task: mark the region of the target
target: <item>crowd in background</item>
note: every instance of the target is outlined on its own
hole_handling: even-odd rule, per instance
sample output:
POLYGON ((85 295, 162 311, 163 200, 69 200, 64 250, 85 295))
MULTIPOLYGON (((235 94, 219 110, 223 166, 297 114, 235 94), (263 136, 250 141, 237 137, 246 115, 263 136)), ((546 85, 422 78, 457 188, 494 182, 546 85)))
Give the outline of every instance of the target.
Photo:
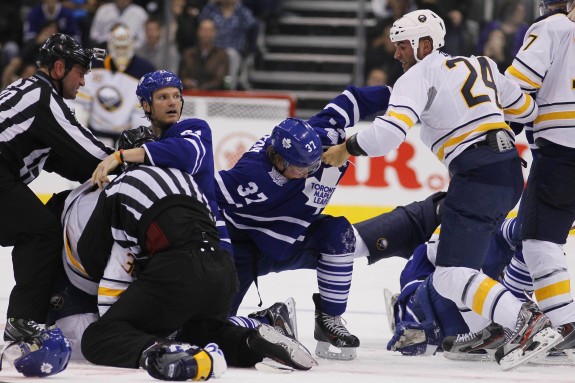
MULTIPOLYGON (((135 53, 148 60, 158 69, 167 69, 180 74, 186 89, 250 89, 247 73, 259 52, 258 45, 266 31, 271 31, 281 17, 285 0, 13 0, 4 4, 0 19, 0 64, 2 89, 17 78, 28 76, 36 71, 35 61, 38 49, 48 36, 56 32, 62 32, 75 37, 86 47, 106 47, 108 32, 118 22, 126 24, 133 33, 135 53)), ((365 71, 367 84, 393 84, 402 73, 400 64, 393 59, 394 47, 388 36, 392 22, 411 10, 426 8, 432 10, 445 20, 447 29, 445 51, 453 55, 486 55, 495 60, 502 71, 508 66, 520 46, 528 26, 538 15, 538 0, 371 0, 369 17, 375 17, 376 25, 366 29, 365 71)))

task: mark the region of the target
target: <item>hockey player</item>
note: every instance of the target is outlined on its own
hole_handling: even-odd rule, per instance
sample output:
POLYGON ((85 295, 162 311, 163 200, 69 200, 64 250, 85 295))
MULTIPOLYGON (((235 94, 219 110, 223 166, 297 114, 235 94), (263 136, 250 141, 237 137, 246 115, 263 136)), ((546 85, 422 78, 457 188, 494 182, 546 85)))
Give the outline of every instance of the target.
POLYGON ((575 217, 575 202, 572 191, 575 173, 575 84, 573 78, 575 67, 575 48, 572 43, 575 38, 575 25, 565 15, 575 7, 575 2, 563 0, 541 0, 541 18, 537 19, 526 33, 523 45, 506 73, 507 77, 517 82, 525 92, 536 94, 536 101, 539 106, 539 114, 533 123, 532 134, 538 155, 531 167, 522 205, 521 235, 524 256, 534 281, 535 294, 538 304, 565 339, 556 349, 575 349, 575 305, 570 289, 570 279, 563 248, 575 217))
MULTIPOLYGON (((478 321, 479 328, 474 327, 476 314, 468 310, 459 311, 453 302, 439 295, 433 286, 430 276, 434 272, 439 238, 435 234, 430 241, 418 247, 402 271, 400 278, 401 292, 386 302, 390 327, 395 334, 387 346, 388 350, 398 351, 405 355, 432 354, 438 346, 445 351, 445 356, 454 359, 485 359, 489 356, 485 350, 494 350, 506 340, 504 330, 493 323, 490 328, 494 335, 488 342, 477 342, 472 345, 455 345, 455 339, 469 336, 470 328, 475 328, 474 332, 482 330, 482 321, 478 321)), ((533 284, 521 252, 521 243, 513 243, 511 234, 517 221, 516 217, 505 220, 492 236, 486 258, 482 266, 482 271, 494 280, 498 280, 512 292, 518 299, 525 301, 527 295, 533 292, 533 284)))
POLYGON ((101 187, 105 182, 109 182, 107 175, 124 162, 176 168, 193 175, 203 193, 207 198, 211 209, 216 218, 221 248, 231 254, 232 249, 225 223, 221 218, 216 202, 215 194, 214 165, 213 153, 211 148, 212 142, 211 129, 206 121, 194 118, 180 120, 183 103, 182 92, 183 88, 181 80, 172 72, 160 70, 145 74, 139 81, 136 92, 146 116, 150 120, 153 133, 158 137, 157 141, 145 143, 142 147, 119 151, 109 156, 99 164, 92 176, 92 182, 101 187))
POLYGON ((443 207, 442 228, 432 284, 439 294, 455 302, 458 307, 467 308, 484 317, 484 328, 493 321, 514 331, 507 343, 496 351, 496 358, 504 369, 512 368, 545 351, 562 340, 561 334, 551 328, 551 323, 532 301, 524 304, 497 282, 480 271, 487 252, 490 237, 498 224, 515 205, 519 199, 523 186, 520 158, 514 143, 514 134, 504 120, 527 122, 535 119, 538 107, 529 96, 524 95, 518 85, 498 73, 496 64, 488 57, 453 57, 438 51, 444 45, 445 23, 436 14, 428 10, 418 10, 405 15, 394 23, 391 30, 391 40, 396 45, 395 58, 400 61, 405 72, 395 84, 386 115, 377 118, 371 126, 351 137, 344 143, 329 149, 323 156, 325 162, 337 166, 344 164, 351 155, 381 156, 400 145, 405 138, 408 131, 417 121, 421 121, 421 139, 450 171, 451 180, 443 207))
POLYGON ((103 62, 94 67, 88 78, 87 85, 79 92, 78 97, 73 103, 78 118, 83 125, 88 127, 97 137, 115 147, 120 133, 126 129, 137 127, 143 123, 143 117, 139 102, 135 92, 139 80, 144 74, 155 71, 154 66, 144 58, 134 54, 134 41, 133 34, 125 24, 117 24, 109 31, 107 44, 109 55, 103 62))
POLYGON ((76 97, 79 88, 85 85, 85 74, 90 71, 92 58, 104 59, 105 51, 83 49, 77 41, 64 34, 53 34, 40 49, 37 62, 39 68, 37 74, 27 79, 19 79, 1 92, 0 131, 0 240, 1 246, 13 246, 12 259, 16 285, 10 295, 7 313, 8 320, 4 332, 4 340, 13 341, 39 334, 48 312, 48 301, 62 245, 61 238, 61 226, 57 218, 44 205, 27 185, 37 178, 43 169, 53 172, 73 181, 86 181, 100 160, 113 151, 98 141, 78 123, 65 101, 76 97))
MULTIPOLYGON (((316 307, 314 336, 317 341, 316 356, 347 360, 355 358, 360 341, 346 329, 340 317, 345 311, 352 278, 353 262, 358 255, 365 256, 367 251, 357 251, 356 230, 345 217, 334 217, 320 214, 328 203, 348 165, 333 167, 321 163, 321 155, 324 148, 343 142, 346 129, 365 117, 387 107, 389 87, 350 87, 333 100, 318 114, 307 121, 293 118, 286 119, 253 145, 240 159, 232 169, 220 171, 217 176, 217 192, 218 204, 224 215, 234 248, 234 258, 240 281, 240 289, 232 307, 231 316, 235 314, 242 300, 252 283, 257 284, 257 278, 272 272, 299 269, 316 269, 319 293, 312 296, 316 307), (339 348, 338 352, 329 351, 330 345, 339 348)), ((391 226, 376 219, 364 231, 369 249, 375 249, 382 228, 389 230, 391 226)), ((409 221, 411 210, 397 210, 392 217, 409 221)), ((373 250, 372 263, 398 250, 399 246, 387 254, 373 250)), ((429 237, 436 225, 432 197, 429 202, 434 227, 425 238, 429 237)), ((398 230, 396 239, 399 244, 401 236, 408 237, 407 231, 398 230)))

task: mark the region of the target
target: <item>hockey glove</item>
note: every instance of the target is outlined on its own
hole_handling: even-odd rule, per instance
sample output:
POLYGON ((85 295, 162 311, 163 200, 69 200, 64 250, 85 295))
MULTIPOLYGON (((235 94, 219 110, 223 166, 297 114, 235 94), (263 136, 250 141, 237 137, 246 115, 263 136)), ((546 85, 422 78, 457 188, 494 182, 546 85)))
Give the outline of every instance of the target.
POLYGON ((440 329, 434 321, 425 321, 421 323, 409 322, 401 322, 396 325, 394 335, 387 345, 387 350, 392 351, 398 351, 405 355, 413 356, 416 355, 433 355, 439 345, 442 338, 440 329))
POLYGON ((227 364, 222 350, 220 350, 218 345, 214 343, 210 343, 204 347, 204 350, 208 352, 212 358, 213 363, 213 367, 212 378, 220 378, 222 374, 226 372, 227 368, 227 364))
POLYGON ((148 374, 154 378, 161 380, 174 381, 183 381, 187 380, 200 381, 204 381, 212 377, 213 367, 213 359, 209 352, 196 346, 185 343, 170 342, 164 343, 156 343, 144 351, 140 362, 140 366, 147 370, 148 374))

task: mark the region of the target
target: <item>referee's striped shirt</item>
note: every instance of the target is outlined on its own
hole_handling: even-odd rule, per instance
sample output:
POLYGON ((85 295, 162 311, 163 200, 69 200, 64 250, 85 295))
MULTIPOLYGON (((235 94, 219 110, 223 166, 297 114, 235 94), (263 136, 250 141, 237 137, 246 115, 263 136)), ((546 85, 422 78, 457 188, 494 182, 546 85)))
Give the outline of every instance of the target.
POLYGON ((114 242, 127 249, 137 258, 145 254, 140 246, 145 246, 146 232, 152 219, 165 209, 174 206, 189 206, 199 212, 192 223, 207 231, 212 239, 218 240, 218 233, 215 225, 216 221, 205 196, 201 191, 191 175, 176 169, 142 165, 138 164, 113 180, 100 196, 95 209, 78 242, 78 253, 87 273, 96 280, 101 278, 114 242))
POLYGON ((56 93, 47 74, 39 71, 28 79, 17 80, 0 93, 0 161, 26 184, 34 180, 43 169, 57 173, 70 180, 82 182, 88 179, 100 161, 114 151, 97 140, 89 130, 80 125, 63 98, 56 93))

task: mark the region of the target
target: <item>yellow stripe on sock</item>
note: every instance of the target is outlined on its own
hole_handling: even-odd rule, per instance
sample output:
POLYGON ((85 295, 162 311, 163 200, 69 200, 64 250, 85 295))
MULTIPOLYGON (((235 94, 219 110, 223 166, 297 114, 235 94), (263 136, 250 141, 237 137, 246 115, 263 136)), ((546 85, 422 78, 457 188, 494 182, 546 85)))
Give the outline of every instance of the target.
POLYGON ((570 293, 570 280, 563 280, 539 289, 535 290, 535 295, 538 302, 540 302, 546 299, 554 297, 561 295, 570 293))
POLYGON ((111 297, 118 297, 125 292, 125 289, 114 289, 103 287, 99 287, 98 290, 98 295, 106 296, 111 297))
POLYGON ((482 316, 483 309, 485 302, 486 298, 490 291, 498 282, 488 277, 486 277, 480 284, 478 289, 473 298, 472 310, 482 316))

